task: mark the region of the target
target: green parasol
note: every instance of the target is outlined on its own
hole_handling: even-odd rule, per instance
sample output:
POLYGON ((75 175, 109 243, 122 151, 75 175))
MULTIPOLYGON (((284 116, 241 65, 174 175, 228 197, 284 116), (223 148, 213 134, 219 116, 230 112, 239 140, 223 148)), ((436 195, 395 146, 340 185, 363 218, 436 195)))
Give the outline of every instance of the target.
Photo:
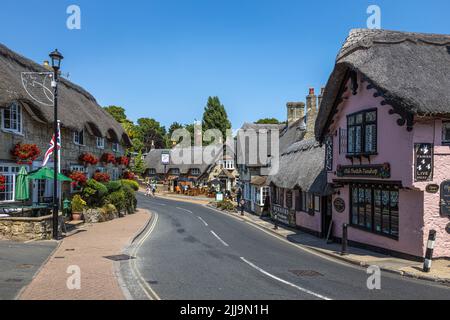
MULTIPOLYGON (((29 174, 27 178, 30 180, 53 180, 54 178, 54 171, 48 168, 45 167, 29 174)), ((59 173, 58 175, 58 179, 56 180, 63 182, 72 182, 72 179, 69 178, 64 175, 59 173)))
POLYGON ((25 201, 29 200, 30 196, 30 190, 29 181, 27 178, 28 173, 27 172, 25 167, 22 167, 16 179, 15 194, 15 200, 18 201, 25 201))

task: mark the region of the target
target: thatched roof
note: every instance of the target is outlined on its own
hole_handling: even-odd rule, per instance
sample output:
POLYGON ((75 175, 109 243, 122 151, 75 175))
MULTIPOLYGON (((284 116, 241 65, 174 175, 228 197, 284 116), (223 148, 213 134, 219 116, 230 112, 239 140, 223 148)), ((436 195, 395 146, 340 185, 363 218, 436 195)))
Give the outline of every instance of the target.
POLYGON ((166 166, 167 173, 171 169, 179 169, 181 174, 185 175, 189 173, 191 169, 197 168, 200 169, 200 175, 202 175, 213 165, 217 162, 222 155, 216 155, 215 159, 217 159, 211 163, 206 163, 202 160, 201 156, 205 148, 195 147, 190 148, 180 149, 156 149, 152 150, 145 155, 145 160, 146 168, 155 170, 157 174, 165 174, 165 169, 162 163, 162 153, 169 153, 170 155, 171 164, 166 166), (175 162, 175 159, 179 159, 184 155, 189 155, 190 159, 192 159, 192 163, 181 163, 175 162), (197 161, 193 162, 195 158, 197 161))
POLYGON ((323 195, 327 194, 327 175, 324 167, 325 155, 325 149, 314 139, 310 139, 296 142, 289 146, 280 159, 279 172, 275 175, 269 176, 268 183, 273 184, 280 188, 293 189, 297 187, 306 192, 310 192, 323 195))
POLYGON ((350 70, 361 73, 383 96, 389 104, 393 104, 404 112, 421 115, 450 115, 450 35, 423 34, 381 30, 356 29, 351 32, 338 55, 334 70, 330 77, 324 93, 316 125, 316 137, 321 139, 339 98, 340 90, 350 70))
MULTIPOLYGON (((58 112, 62 127, 68 128, 72 130, 77 130, 88 129, 92 134, 106 137, 117 142, 122 142, 127 145, 131 145, 131 141, 124 131, 119 123, 99 105, 93 96, 82 88, 65 79, 60 78, 59 87, 59 104, 58 112)), ((53 123, 53 109, 51 105, 46 105, 38 102, 31 98, 25 89, 22 82, 22 72, 49 72, 46 68, 16 53, 4 46, 0 44, 0 107, 5 107, 15 100, 23 104, 27 110, 36 119, 46 123, 53 123)), ((45 99, 44 90, 36 90, 35 94, 39 94, 45 99)), ((50 93, 51 91, 50 82, 46 81, 45 86, 50 93)))

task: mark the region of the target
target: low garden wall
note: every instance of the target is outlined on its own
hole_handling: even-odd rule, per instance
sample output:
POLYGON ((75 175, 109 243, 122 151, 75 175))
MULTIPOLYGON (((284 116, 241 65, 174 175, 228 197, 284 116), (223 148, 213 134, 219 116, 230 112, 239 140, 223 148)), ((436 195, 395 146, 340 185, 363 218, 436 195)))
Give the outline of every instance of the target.
POLYGON ((52 215, 44 216, 45 217, 34 218, 14 217, 0 218, 0 239, 4 240, 21 241, 44 240, 48 240, 52 239, 52 215))

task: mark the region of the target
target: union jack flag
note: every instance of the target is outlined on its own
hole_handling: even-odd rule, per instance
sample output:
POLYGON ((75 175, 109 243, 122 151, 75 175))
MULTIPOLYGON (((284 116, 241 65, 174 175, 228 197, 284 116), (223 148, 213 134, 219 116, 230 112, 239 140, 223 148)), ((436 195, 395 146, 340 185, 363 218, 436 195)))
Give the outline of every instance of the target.
MULTIPOLYGON (((49 148, 45 154, 44 159, 42 166, 43 167, 45 167, 53 154, 55 146, 55 135, 53 135, 50 143, 49 148)), ((60 152, 61 148, 61 143, 60 124, 58 120, 58 131, 57 144, 58 152, 60 152)))

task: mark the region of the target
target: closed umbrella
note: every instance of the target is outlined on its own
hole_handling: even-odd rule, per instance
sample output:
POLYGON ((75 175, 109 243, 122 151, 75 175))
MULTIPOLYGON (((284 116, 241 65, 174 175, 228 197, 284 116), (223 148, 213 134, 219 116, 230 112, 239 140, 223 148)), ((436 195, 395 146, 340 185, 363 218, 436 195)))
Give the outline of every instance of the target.
POLYGON ((27 178, 28 173, 27 172, 25 167, 22 167, 16 179, 15 194, 16 201, 25 201, 29 200, 30 196, 29 180, 27 178))

